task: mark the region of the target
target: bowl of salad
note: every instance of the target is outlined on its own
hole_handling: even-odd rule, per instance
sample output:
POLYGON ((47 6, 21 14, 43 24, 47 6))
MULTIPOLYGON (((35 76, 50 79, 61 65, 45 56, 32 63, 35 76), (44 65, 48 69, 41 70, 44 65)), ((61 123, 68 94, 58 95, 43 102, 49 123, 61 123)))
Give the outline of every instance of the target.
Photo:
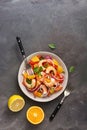
POLYGON ((32 54, 27 57, 27 65, 28 63, 31 67, 30 68, 26 70, 25 67, 25 60, 21 63, 18 74, 18 80, 19 86, 22 91, 26 96, 35 101, 42 102, 46 102, 54 100, 56 98, 62 94, 65 89, 67 85, 68 79, 68 72, 67 68, 65 64, 60 57, 55 54, 50 52, 40 51, 41 52, 36 52, 32 54))

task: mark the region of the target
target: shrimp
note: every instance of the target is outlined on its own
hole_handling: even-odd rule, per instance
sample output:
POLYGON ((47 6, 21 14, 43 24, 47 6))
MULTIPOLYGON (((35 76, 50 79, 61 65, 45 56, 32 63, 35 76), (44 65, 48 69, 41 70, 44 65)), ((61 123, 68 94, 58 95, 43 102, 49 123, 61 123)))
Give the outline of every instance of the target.
POLYGON ((36 78, 38 82, 42 83, 44 79, 45 72, 41 72, 41 75, 36 75, 36 78))
POLYGON ((35 97, 46 97, 48 95, 48 91, 46 86, 44 84, 40 84, 38 89, 35 91, 33 93, 35 97))
POLYGON ((38 67, 42 67, 44 71, 46 68, 47 67, 44 67, 45 62, 46 63, 52 65, 54 65, 53 61, 50 59, 44 59, 40 61, 38 65, 40 66, 38 67))
POLYGON ((52 87, 56 84, 56 80, 49 75, 47 75, 44 77, 44 81, 43 81, 45 85, 49 88, 52 87))
POLYGON ((36 85, 36 79, 32 79, 30 80, 26 78, 23 79, 23 84, 25 85, 28 90, 29 90, 33 89, 36 85))
POLYGON ((57 73, 56 69, 52 66, 49 66, 48 68, 47 66, 46 73, 52 73, 54 75, 58 74, 57 73))
POLYGON ((39 90, 41 91, 42 95, 42 97, 46 97, 48 93, 47 88, 44 84, 41 84, 39 90))

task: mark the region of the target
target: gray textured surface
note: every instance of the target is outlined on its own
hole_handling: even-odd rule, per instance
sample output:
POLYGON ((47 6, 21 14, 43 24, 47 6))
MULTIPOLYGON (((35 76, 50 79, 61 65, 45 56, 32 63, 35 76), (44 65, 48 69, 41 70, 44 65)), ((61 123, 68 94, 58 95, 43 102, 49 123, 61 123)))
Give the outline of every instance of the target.
POLYGON ((87 130, 87 0, 0 0, 0 130, 57 130, 87 130), (17 73, 22 60, 21 56, 19 56, 17 45, 15 38, 18 34, 22 39, 27 56, 28 55, 34 52, 42 50, 45 51, 49 51, 57 54, 63 59, 66 64, 68 69, 71 65, 75 65, 75 72, 70 75, 69 81, 74 89, 70 97, 64 102, 63 106, 57 115, 53 122, 49 122, 49 117, 54 108, 59 100, 59 98, 55 99, 55 100, 48 103, 41 103, 35 102, 29 99, 23 94, 19 88, 17 81, 17 73), (37 126, 34 126, 27 122, 25 115, 27 108, 33 105, 39 105, 44 109, 45 113, 45 119, 43 123, 37 126), (26 105, 22 111, 18 113, 13 113, 8 110, 7 103, 9 96, 14 94, 18 94, 22 95, 25 99, 26 105), (56 49, 52 51, 48 47, 48 43, 56 43, 56 49))

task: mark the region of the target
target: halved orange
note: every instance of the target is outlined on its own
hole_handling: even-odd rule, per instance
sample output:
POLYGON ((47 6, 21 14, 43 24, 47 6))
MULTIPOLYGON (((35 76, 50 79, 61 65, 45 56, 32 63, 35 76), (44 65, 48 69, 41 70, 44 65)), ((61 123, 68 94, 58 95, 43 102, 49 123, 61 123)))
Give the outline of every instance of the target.
POLYGON ((35 125, 38 124, 39 124, 43 121, 44 117, 44 112, 42 108, 38 106, 33 106, 29 108, 26 113, 27 120, 31 123, 35 125))

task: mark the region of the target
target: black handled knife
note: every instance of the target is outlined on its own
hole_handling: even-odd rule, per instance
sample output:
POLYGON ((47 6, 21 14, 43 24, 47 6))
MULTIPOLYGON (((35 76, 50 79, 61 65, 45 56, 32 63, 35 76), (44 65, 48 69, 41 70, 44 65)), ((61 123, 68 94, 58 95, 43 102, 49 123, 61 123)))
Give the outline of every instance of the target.
POLYGON ((54 110, 51 115, 49 119, 51 121, 52 121, 60 108, 62 104, 60 103, 59 103, 54 110))
POLYGON ((20 38, 20 37, 17 36, 16 39, 20 49, 21 53, 24 59, 26 57, 25 54, 24 48, 23 47, 22 42, 20 38))

